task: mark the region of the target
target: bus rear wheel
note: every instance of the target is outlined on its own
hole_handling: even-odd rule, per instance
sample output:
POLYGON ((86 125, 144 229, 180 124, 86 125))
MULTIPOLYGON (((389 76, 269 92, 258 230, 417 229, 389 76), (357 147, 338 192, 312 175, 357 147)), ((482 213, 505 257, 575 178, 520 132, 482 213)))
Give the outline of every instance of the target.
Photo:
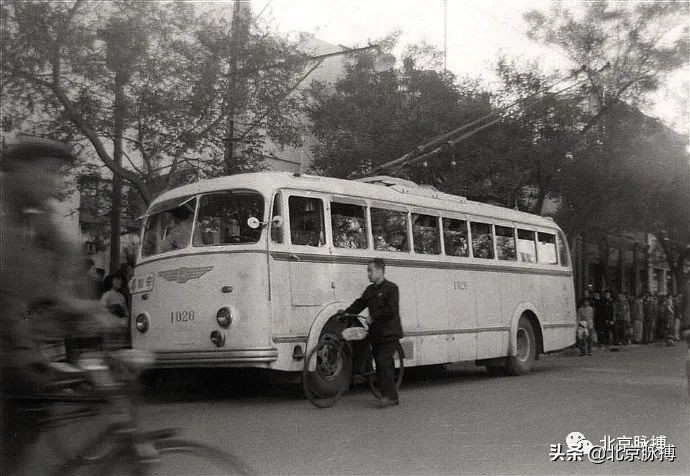
POLYGON ((526 316, 522 316, 519 320, 516 335, 516 351, 514 355, 508 357, 506 371, 507 375, 514 376, 525 375, 531 371, 534 363, 536 352, 536 340, 534 330, 530 321, 526 316))

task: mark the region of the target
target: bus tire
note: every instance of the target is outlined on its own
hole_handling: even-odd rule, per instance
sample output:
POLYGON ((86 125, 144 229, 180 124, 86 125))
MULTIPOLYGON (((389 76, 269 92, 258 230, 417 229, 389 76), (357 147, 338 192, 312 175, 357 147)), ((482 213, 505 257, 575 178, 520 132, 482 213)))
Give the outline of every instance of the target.
MULTIPOLYGON (((345 348, 345 352, 340 352, 336 355, 332 353, 328 354, 334 357, 320 371, 313 372, 309 382, 310 386, 315 393, 321 395, 334 395, 348 388, 352 379, 353 368, 351 354, 345 348)), ((341 332, 336 323, 328 322, 324 327, 320 335, 317 346, 326 345, 334 348, 342 341, 341 332)))
POLYGON ((506 371, 507 375, 514 376, 524 375, 530 372, 533 366, 536 354, 536 340, 534 330, 530 321, 526 316, 521 316, 519 320, 516 335, 516 351, 514 355, 508 357, 506 371))

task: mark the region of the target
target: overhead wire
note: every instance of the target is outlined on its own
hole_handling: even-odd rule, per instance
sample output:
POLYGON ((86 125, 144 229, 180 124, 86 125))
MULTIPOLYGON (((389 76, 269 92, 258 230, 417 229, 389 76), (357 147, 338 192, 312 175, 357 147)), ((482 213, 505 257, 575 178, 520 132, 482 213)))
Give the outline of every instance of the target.
MULTIPOLYGON (((459 127, 449 132, 439 136, 396 159, 380 165, 372 169, 369 173, 373 174, 386 169, 397 168, 419 161, 419 154, 425 154, 421 157, 428 157, 434 153, 438 153, 440 149, 446 149, 449 144, 454 145, 476 133, 494 124, 500 120, 500 114, 541 94, 548 92, 548 90, 560 84, 578 76, 584 69, 583 67, 573 71, 569 76, 562 78, 527 96, 519 99, 513 102, 459 127), (458 134, 477 125, 479 126, 468 133, 463 134, 460 138, 453 139, 458 134), (491 120, 489 124, 480 125, 487 120, 491 120)), ((551 94, 559 94, 581 83, 582 82, 578 82, 562 90, 551 94)))
MULTIPOLYGON (((427 160, 451 148, 460 142, 493 125, 500 121, 502 118, 496 113, 496 117, 492 120, 454 139, 446 141, 435 149, 423 155, 415 157, 394 167, 401 167, 410 166, 427 160)), ((575 87, 585 83, 587 80, 582 80, 555 92, 549 94, 555 96, 575 87)), ((526 102, 533 99, 535 95, 532 95, 520 101, 517 101, 508 106, 504 107, 501 112, 513 107, 519 103, 526 102)))

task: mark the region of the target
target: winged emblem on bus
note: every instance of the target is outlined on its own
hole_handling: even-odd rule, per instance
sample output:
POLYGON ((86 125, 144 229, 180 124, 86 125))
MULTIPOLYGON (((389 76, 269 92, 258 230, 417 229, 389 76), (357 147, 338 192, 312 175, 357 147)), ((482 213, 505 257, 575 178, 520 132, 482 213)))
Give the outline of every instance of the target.
POLYGON ((166 280, 176 282, 181 284, 193 279, 197 279, 209 271, 213 269, 213 266, 208 266, 204 267, 189 268, 183 267, 170 270, 160 271, 158 274, 166 280))

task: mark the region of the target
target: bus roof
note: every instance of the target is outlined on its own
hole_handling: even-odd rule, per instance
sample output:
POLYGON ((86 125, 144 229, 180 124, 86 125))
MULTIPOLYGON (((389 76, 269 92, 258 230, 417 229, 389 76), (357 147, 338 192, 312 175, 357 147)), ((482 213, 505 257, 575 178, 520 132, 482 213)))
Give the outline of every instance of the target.
POLYGON ((233 189, 252 189, 268 196, 278 189, 284 188, 325 193, 337 196, 346 196, 402 204, 414 207, 451 211, 553 228, 558 228, 555 222, 550 218, 493 205, 468 200, 464 197, 444 193, 428 186, 418 185, 408 181, 390 177, 374 177, 358 180, 350 180, 285 172, 256 172, 203 180, 167 191, 155 199, 149 207, 148 215, 161 203, 166 201, 203 193, 233 189))

